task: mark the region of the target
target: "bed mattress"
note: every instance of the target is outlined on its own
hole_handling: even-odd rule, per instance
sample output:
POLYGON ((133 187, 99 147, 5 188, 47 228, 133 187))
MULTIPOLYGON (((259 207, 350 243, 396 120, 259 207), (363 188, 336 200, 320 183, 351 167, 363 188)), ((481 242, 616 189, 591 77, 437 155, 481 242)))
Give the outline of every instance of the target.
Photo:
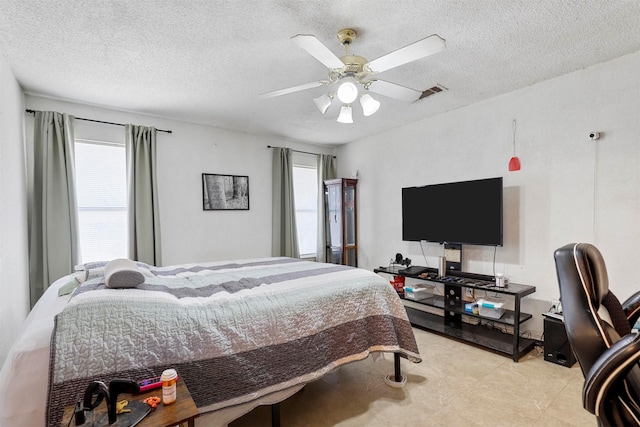
POLYGON ((76 279, 71 275, 56 282, 39 301, 27 320, 23 333, 11 352, 0 375, 0 398, 3 422, 6 426, 59 425, 62 407, 72 404, 92 379, 106 380, 119 377, 140 379, 157 375, 166 368, 175 367, 188 386, 201 413, 220 411, 265 400, 277 393, 287 394, 343 364, 365 358, 373 352, 397 352, 413 362, 421 360, 404 308, 394 291, 384 279, 369 271, 349 267, 284 258, 257 259, 160 267, 139 265, 145 276, 145 283, 133 289, 106 289, 104 281, 104 263, 88 265, 89 278, 80 285, 71 296, 57 297, 57 289, 76 279))

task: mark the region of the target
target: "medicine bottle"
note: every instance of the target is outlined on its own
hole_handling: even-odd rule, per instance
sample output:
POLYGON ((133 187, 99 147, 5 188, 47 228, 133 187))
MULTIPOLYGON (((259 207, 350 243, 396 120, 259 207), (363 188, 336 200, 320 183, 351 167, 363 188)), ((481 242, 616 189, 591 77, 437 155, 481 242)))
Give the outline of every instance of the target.
POLYGON ((161 376, 163 401, 164 405, 168 405, 174 403, 177 398, 177 373, 175 369, 168 369, 163 372, 161 376))

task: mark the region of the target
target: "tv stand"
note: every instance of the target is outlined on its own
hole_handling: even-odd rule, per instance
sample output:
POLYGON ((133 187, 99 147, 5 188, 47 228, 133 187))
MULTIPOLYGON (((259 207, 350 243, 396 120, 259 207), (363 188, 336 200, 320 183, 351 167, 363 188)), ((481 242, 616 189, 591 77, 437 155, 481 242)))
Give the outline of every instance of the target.
POLYGON ((522 298, 535 292, 535 287, 511 283, 506 287, 496 287, 493 276, 483 275, 459 271, 448 271, 446 277, 439 277, 436 269, 424 267, 424 272, 420 275, 407 274, 401 270, 379 267, 373 272, 415 279, 420 283, 432 286, 434 290, 443 289, 442 295, 438 292, 428 293, 420 299, 414 300, 401 296, 410 321, 413 326, 445 336, 508 356, 515 362, 534 348, 536 340, 520 337, 520 324, 532 318, 531 314, 521 312, 520 307, 522 298), (504 314, 498 318, 484 316, 465 311, 469 292, 473 298, 496 296, 513 299, 513 310, 504 310, 504 314), (513 328, 513 334, 501 332, 499 328, 513 328), (491 328, 487 325, 493 325, 498 327, 491 328))

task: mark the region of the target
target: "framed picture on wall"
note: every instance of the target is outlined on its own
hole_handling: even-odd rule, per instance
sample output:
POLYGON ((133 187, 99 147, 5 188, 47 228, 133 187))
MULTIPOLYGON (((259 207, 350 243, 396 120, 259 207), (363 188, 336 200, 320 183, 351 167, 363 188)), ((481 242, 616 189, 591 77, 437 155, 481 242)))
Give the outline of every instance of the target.
POLYGON ((207 211, 212 210, 249 210, 249 177, 245 176, 214 174, 202 173, 203 200, 203 210, 207 211))

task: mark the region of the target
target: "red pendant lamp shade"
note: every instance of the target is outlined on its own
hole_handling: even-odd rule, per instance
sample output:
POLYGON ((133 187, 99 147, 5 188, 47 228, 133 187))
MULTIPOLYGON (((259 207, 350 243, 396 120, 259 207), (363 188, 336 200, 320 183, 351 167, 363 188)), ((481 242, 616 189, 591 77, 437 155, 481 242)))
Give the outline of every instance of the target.
POLYGON ((509 162, 508 169, 510 171, 519 171, 521 168, 521 166, 519 158, 516 156, 515 156, 511 158, 509 162))
POLYGON ((516 121, 514 118, 513 123, 513 156, 510 160, 508 166, 508 170, 511 171, 518 171, 521 169, 521 165, 520 160, 516 155, 515 151, 516 135, 516 121))

